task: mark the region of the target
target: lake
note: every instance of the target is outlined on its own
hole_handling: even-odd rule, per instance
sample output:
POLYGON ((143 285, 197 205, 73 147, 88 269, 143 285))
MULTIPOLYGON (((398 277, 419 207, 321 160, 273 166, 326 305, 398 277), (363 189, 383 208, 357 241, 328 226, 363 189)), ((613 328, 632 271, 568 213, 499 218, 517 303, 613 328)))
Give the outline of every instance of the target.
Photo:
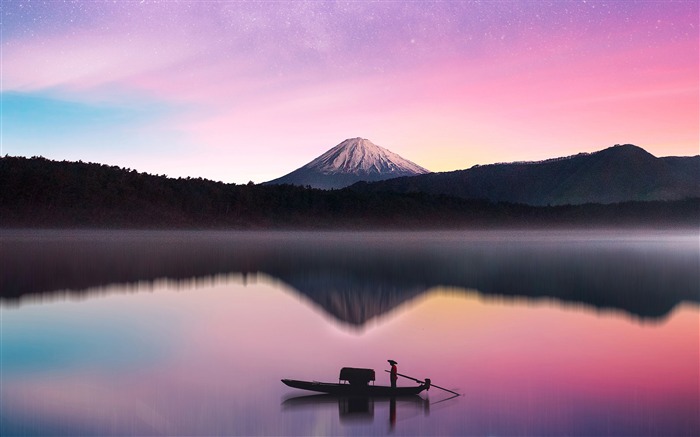
MULTIPOLYGON (((0 435, 197 435, 405 435, 688 436, 700 434, 700 246, 698 231, 563 231, 335 232, 99 231, 3 230, 0 236, 0 381, 0 435), (458 398, 434 387, 418 396, 392 399, 318 396, 282 385, 281 378, 336 382, 341 366, 375 368, 378 385, 389 385, 387 359, 397 360, 399 372, 461 393, 458 398)), ((399 385, 417 385, 400 377, 399 385)))

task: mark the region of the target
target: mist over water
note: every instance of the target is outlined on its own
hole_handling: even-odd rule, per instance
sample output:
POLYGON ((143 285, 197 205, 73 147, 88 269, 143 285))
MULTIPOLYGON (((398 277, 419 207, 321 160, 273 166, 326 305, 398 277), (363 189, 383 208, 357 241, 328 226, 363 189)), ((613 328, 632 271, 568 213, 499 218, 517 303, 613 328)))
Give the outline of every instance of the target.
POLYGON ((485 296, 548 299, 570 304, 625 311, 632 317, 654 319, 665 317, 677 304, 685 301, 698 303, 700 259, 697 232, 518 232, 514 231, 472 232, 259 232, 45 231, 3 231, 0 261, 5 268, 0 276, 3 302, 7 305, 37 298, 48 299, 99 293, 102 286, 121 284, 130 287, 161 281, 176 281, 186 288, 221 276, 240 275, 247 279, 262 274, 275 278, 335 317, 340 322, 359 326, 405 301, 413 299, 434 287, 475 290, 485 296))
POLYGON ((341 435, 696 435, 699 431, 700 257, 697 232, 326 232, 3 231, 0 237, 2 339, 2 435, 306 435, 315 433, 341 435), (464 393, 455 400, 437 390, 392 404, 390 400, 317 397, 281 385, 280 378, 335 382, 342 366, 375 368, 379 385, 389 384, 383 371, 389 358, 399 361, 399 371, 464 393))

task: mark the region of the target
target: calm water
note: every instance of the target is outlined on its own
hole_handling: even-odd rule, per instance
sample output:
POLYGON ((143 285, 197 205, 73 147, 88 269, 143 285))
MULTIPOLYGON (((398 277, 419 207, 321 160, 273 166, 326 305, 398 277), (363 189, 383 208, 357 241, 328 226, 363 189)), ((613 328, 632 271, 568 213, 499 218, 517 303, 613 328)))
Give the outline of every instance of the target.
POLYGON ((700 434, 700 254, 698 233, 555 233, 533 232, 351 233, 291 233, 2 231, 0 235, 1 338, 0 435, 554 435, 687 436, 700 434), (283 386, 281 378, 335 382, 342 366, 375 368, 379 384, 388 384, 388 358, 398 361, 399 371, 463 393, 459 398, 436 389, 408 399, 348 399, 318 396, 283 386))

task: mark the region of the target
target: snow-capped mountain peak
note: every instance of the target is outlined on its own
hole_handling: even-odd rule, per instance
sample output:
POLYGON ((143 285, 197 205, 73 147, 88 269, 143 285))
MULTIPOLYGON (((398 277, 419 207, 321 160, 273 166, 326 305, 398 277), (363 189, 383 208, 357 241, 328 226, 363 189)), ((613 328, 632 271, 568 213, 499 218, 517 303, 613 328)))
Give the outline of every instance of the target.
POLYGON ((420 174, 429 173, 426 169, 382 147, 375 145, 370 141, 359 137, 345 140, 303 167, 309 169, 314 169, 325 174, 345 173, 360 174, 388 174, 403 175, 403 173, 420 174))
POLYGON ((288 184, 309 186, 322 189, 341 188, 359 181, 375 181, 404 176, 412 176, 430 172, 426 169, 382 147, 375 145, 370 141, 359 137, 345 140, 304 166, 282 177, 269 182, 269 184, 288 184))

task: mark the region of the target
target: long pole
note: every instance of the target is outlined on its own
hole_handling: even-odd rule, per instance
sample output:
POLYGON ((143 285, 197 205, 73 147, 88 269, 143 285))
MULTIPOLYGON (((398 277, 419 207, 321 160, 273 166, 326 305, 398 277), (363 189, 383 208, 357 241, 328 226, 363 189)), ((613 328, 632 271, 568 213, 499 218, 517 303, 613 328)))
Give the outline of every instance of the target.
MULTIPOLYGON (((412 380, 421 384, 426 384, 426 382, 400 373, 395 373, 399 376, 412 380)), ((454 394, 458 396, 462 396, 458 393, 440 386, 433 384, 431 380, 431 382, 430 387, 434 387, 454 394)), ((390 373, 392 373, 388 370, 385 370, 385 372, 390 373)))

